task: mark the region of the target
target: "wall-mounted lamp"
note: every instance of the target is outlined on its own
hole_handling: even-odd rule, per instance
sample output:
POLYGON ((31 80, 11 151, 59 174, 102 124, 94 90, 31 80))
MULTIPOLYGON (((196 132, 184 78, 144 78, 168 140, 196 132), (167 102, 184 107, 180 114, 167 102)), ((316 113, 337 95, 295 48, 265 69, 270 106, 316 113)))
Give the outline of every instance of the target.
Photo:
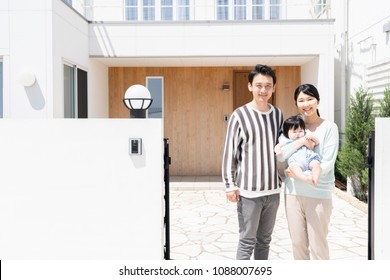
POLYGON ((387 32, 385 33, 390 32, 390 21, 386 23, 383 25, 383 32, 387 32))
POLYGON ((230 87, 229 83, 225 82, 224 84, 223 82, 222 89, 222 90, 227 91, 231 88, 230 87))
POLYGON ((36 81, 36 78, 33 72, 29 71, 25 71, 21 73, 19 79, 21 84, 25 87, 30 87, 34 85, 36 81))
POLYGON ((146 118, 146 111, 150 106, 152 104, 152 100, 151 95, 148 89, 141 85, 137 84, 128 88, 125 93, 123 101, 125 105, 130 111, 130 117, 133 118, 146 118))

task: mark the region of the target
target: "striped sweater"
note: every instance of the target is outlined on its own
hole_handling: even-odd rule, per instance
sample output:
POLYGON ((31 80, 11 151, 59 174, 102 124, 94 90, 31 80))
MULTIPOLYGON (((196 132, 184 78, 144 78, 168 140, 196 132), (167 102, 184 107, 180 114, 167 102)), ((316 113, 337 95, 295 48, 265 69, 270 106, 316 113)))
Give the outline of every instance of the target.
POLYGON ((262 112, 254 108, 249 103, 234 111, 229 120, 225 142, 222 163, 222 175, 227 191, 239 189, 242 196, 251 198, 263 196, 280 192, 281 184, 281 180, 277 170, 277 163, 274 152, 274 148, 277 143, 280 133, 283 120, 283 116, 281 110, 271 105, 269 112, 262 112))

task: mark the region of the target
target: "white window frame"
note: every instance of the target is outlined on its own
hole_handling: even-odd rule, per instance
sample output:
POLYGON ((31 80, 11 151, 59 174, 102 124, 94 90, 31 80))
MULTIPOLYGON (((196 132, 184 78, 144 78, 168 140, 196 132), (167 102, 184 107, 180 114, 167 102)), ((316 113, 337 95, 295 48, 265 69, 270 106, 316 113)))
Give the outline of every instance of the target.
POLYGON ((233 14, 234 20, 247 20, 249 15, 248 12, 248 2, 252 2, 252 0, 234 0, 233 3, 233 14), (244 14, 244 18, 237 18, 238 14, 236 14, 236 11, 241 8, 245 10, 244 14), (242 4, 240 1, 244 1, 246 2, 242 4))
MULTIPOLYGON (((252 0, 246 0, 246 19, 239 19, 242 20, 270 20, 271 12, 270 14, 271 7, 279 7, 279 16, 278 20, 282 18, 282 13, 284 4, 284 0, 279 0, 279 4, 271 4, 271 0, 264 0, 264 4, 253 5, 252 0), (264 12, 264 18, 257 19, 253 19, 253 10, 252 10, 254 6, 263 6, 264 12)), ((235 17, 235 8, 242 5, 237 4, 236 6, 235 1, 236 0, 228 0, 228 4, 218 5, 218 0, 215 0, 215 19, 218 20, 237 20, 235 17), (225 7, 227 6, 228 8, 228 17, 225 19, 219 19, 218 16, 218 7, 225 7)))
POLYGON ((126 6, 126 0, 123 0, 123 8, 124 6, 123 12, 123 16, 125 21, 132 21, 130 20, 139 21, 185 21, 193 19, 193 15, 194 5, 193 7, 194 0, 189 0, 189 5, 181 5, 180 0, 172 0, 172 19, 166 19, 162 18, 162 10, 163 6, 161 4, 161 0, 155 0, 154 6, 148 6, 154 8, 154 19, 145 19, 144 9, 144 5, 143 0, 137 0, 137 15, 137 19, 128 19, 126 15, 127 8, 136 7, 136 6, 126 6), (188 19, 179 18, 180 14, 178 9, 186 8, 187 7, 187 11, 189 15, 188 19))
POLYGON ((174 2, 176 1, 172 0, 171 1, 171 5, 167 5, 163 6, 163 0, 161 0, 160 4, 161 4, 160 10, 160 14, 161 20, 168 21, 169 21, 173 20, 175 11, 174 6, 174 2), (170 9, 172 17, 173 18, 167 19, 163 17, 163 8, 166 9, 170 9))
POLYGON ((313 11, 314 9, 314 16, 317 18, 321 17, 321 14, 325 12, 327 9, 329 4, 328 2, 330 1, 326 0, 316 0, 314 4, 313 11))
POLYGON ((156 21, 156 20, 158 17, 159 16, 157 11, 162 9, 158 9, 158 8, 160 1, 158 0, 141 0, 142 6, 142 20, 147 21, 156 21), (155 2, 151 5, 143 5, 145 4, 144 1, 153 1, 155 2), (153 14, 153 17, 149 18, 145 18, 148 16, 152 16, 153 14), (145 12, 150 10, 151 14, 145 12))
POLYGON ((66 118, 76 118, 78 117, 77 102, 78 98, 77 93, 77 67, 74 65, 68 62, 63 61, 63 79, 64 83, 63 88, 63 117, 66 118), (66 94, 65 89, 66 84, 65 83, 65 74, 64 67, 66 66, 73 70, 71 78, 73 79, 73 83, 69 89, 70 89, 70 102, 69 106, 70 108, 70 112, 66 112, 65 107, 66 102, 65 95, 66 94), (67 113, 71 113, 68 117, 67 113))
MULTIPOLYGON (((146 86, 149 90, 149 80, 154 79, 156 80, 157 79, 161 81, 161 118, 164 118, 164 77, 162 76, 146 76, 146 86)), ((155 107, 152 105, 156 105, 157 101, 155 97, 154 99, 154 92, 151 91, 151 96, 153 99, 151 107, 155 107)), ((148 113, 148 117, 150 117, 149 115, 149 111, 148 113)), ((150 108, 149 109, 150 111, 150 108)), ((152 117, 153 119, 153 116, 152 117)))
POLYGON ((123 16, 125 20, 129 20, 129 21, 133 20, 137 21, 141 18, 139 17, 140 11, 140 5, 137 5, 139 4, 139 0, 136 0, 137 4, 135 6, 127 6, 126 4, 126 0, 122 0, 124 1, 123 4, 124 9, 123 10, 124 14, 123 16), (132 8, 137 10, 137 14, 136 12, 137 18, 135 19, 128 19, 126 15, 128 13, 126 13, 128 8, 132 8))
POLYGON ((88 77, 88 71, 84 68, 71 62, 65 60, 64 59, 62 64, 63 66, 63 73, 62 77, 63 81, 63 91, 62 98, 63 118, 78 118, 80 117, 78 113, 80 108, 79 109, 78 99, 79 101, 78 90, 79 83, 78 80, 78 70, 83 70, 81 71, 87 72, 86 73, 88 77), (70 116, 66 116, 65 107, 65 78, 64 67, 66 66, 72 69, 73 69, 72 75, 73 81, 71 96, 71 105, 70 103, 71 112, 70 116))

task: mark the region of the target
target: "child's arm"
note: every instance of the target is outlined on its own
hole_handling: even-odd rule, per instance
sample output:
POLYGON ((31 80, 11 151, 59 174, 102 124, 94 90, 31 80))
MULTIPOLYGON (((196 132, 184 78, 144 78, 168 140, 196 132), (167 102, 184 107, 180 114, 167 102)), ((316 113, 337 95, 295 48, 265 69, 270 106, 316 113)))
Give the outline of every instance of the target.
POLYGON ((296 140, 291 140, 287 138, 283 135, 282 134, 279 138, 279 143, 283 143, 280 147, 281 154, 279 155, 275 154, 277 155, 277 160, 282 162, 286 160, 294 153, 300 148, 303 146, 307 146, 310 150, 314 148, 314 142, 310 140, 308 140, 304 137, 302 137, 296 140))
POLYGON ((312 134, 306 134, 304 137, 308 140, 312 141, 314 142, 314 146, 318 145, 319 143, 319 139, 312 134))

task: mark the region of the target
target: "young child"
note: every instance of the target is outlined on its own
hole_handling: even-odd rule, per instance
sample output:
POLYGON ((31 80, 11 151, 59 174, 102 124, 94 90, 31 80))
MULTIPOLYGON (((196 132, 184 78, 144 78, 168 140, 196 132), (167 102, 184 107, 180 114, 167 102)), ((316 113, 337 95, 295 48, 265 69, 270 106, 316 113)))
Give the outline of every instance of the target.
MULTIPOLYGON (((315 186, 317 185, 321 170, 320 164, 320 160, 319 155, 311 150, 304 145, 293 154, 287 160, 290 172, 291 172, 295 175, 294 177, 300 180, 305 182, 310 183, 315 186), (311 173, 304 171, 311 170, 311 173)), ((283 124, 283 135, 279 139, 279 143, 275 147, 275 153, 277 157, 282 154, 281 148, 286 144, 303 137, 312 141, 317 145, 319 144, 318 139, 312 135, 305 134, 305 122, 301 117, 297 116, 293 116, 286 119, 283 124)))

